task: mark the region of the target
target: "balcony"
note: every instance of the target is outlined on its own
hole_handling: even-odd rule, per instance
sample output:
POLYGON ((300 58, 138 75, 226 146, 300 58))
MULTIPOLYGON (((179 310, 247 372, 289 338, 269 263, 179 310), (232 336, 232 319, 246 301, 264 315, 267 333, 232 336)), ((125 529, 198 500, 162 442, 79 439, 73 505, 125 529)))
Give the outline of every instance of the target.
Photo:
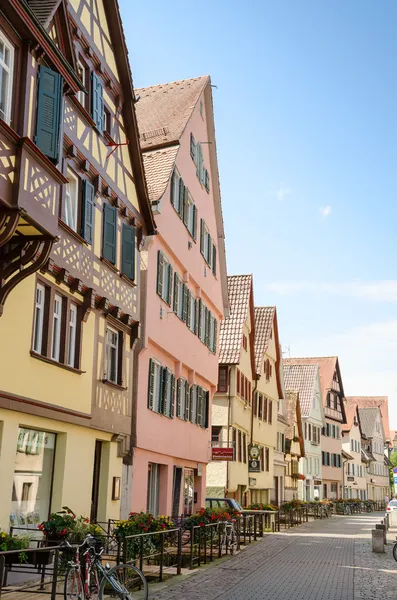
POLYGON ((21 138, 0 119, 0 296, 0 314, 1 316, 6 298, 14 287, 27 276, 41 268, 47 262, 53 243, 57 239, 58 223, 58 211, 62 184, 68 182, 63 175, 38 149, 29 138, 21 138))

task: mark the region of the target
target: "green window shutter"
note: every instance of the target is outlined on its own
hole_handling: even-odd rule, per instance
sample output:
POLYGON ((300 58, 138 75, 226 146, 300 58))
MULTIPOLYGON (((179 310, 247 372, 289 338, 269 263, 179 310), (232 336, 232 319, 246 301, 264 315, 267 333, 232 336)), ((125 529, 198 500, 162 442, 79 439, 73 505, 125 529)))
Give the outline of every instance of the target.
POLYGON ((188 220, 189 216, 188 205, 189 205, 188 200, 188 190, 189 189, 185 188, 184 196, 183 201, 184 201, 183 206, 183 221, 186 227, 188 226, 188 220))
POLYGON ((183 219, 184 214, 185 196, 185 187, 182 178, 180 178, 179 181, 179 202, 178 213, 181 219, 183 219))
POLYGON ((136 232, 135 227, 132 227, 124 223, 122 229, 122 258, 121 273, 123 274, 131 280, 134 281, 135 277, 135 236, 136 232))
POLYGON ((182 393, 184 392, 183 387, 183 381, 180 377, 177 381, 176 394, 176 415, 177 417, 181 417, 182 397, 182 393))
POLYGON ((184 283, 183 288, 183 320, 186 324, 187 323, 188 305, 188 289, 186 285, 184 283))
POLYGON ((174 418, 175 408, 175 377, 172 373, 170 376, 171 394, 171 401, 170 405, 169 416, 170 418, 174 418))
POLYGON ((193 160, 196 165, 196 146, 193 134, 191 132, 190 137, 190 153, 193 160))
POLYGON ((184 392, 185 396, 185 414, 181 416, 185 419, 185 421, 189 420, 190 399, 189 386, 188 381, 185 381, 185 388, 183 392, 184 392))
POLYGON ((169 306, 171 306, 172 296, 172 289, 173 273, 173 269, 171 265, 169 263, 168 268, 168 293, 166 301, 169 306))
POLYGON ((154 387, 155 369, 155 365, 154 361, 151 359, 149 360, 148 391, 148 408, 152 410, 153 409, 154 399, 154 387))
POLYGON ((198 322, 197 326, 198 336, 200 339, 201 341, 202 337, 202 322, 201 317, 203 308, 203 304, 201 299, 199 299, 198 304, 198 322))
POLYGON ((179 296, 178 292, 179 282, 180 281, 179 277, 177 273, 175 273, 174 276, 174 289, 173 308, 174 312, 178 315, 179 301, 179 296))
POLYGON ((59 152, 59 140, 61 116, 63 81, 62 77, 57 73, 46 67, 40 65, 38 79, 37 118, 36 122, 35 143, 44 155, 56 161, 57 161, 59 152))
POLYGON ((205 333, 204 342, 207 347, 209 347, 210 337, 210 330, 212 318, 212 316, 210 312, 206 306, 205 309, 205 333))
POLYGON ((175 169, 172 174, 171 181, 171 198, 170 196, 171 203, 174 207, 175 209, 174 197, 176 181, 176 174, 175 169))
POLYGON ((104 127, 104 108, 103 91, 103 87, 100 79, 95 72, 92 72, 92 109, 91 113, 97 129, 102 135, 104 127))
POLYGON ((114 207, 104 203, 103 210, 103 246, 102 253, 103 257, 113 264, 117 263, 116 262, 116 237, 117 215, 117 209, 114 207))
POLYGON ((92 244, 93 238, 94 212, 95 208, 94 207, 95 189, 93 185, 87 180, 83 180, 82 185, 82 191, 83 195, 82 202, 82 213, 81 234, 84 239, 90 244, 92 244))
POLYGON ((161 298, 163 293, 164 275, 164 257, 163 253, 159 250, 158 252, 157 269, 157 293, 161 298))
POLYGON ((186 323, 189 329, 191 328, 192 319, 191 310, 191 293, 189 289, 187 289, 187 316, 186 323))
POLYGON ((169 371, 166 367, 162 367, 161 372, 162 370, 162 381, 160 401, 160 410, 159 412, 164 415, 167 414, 167 398, 169 382, 169 371))
POLYGON ((217 321, 215 317, 214 318, 214 333, 213 344, 213 348, 212 350, 215 354, 217 350, 217 321))
POLYGON ((204 234, 205 230, 204 225, 204 221, 201 217, 200 222, 200 251, 204 256, 204 234))
POLYGON ((199 336, 199 317, 200 303, 199 299, 196 299, 195 304, 196 304, 195 309, 196 307, 195 316, 195 328, 194 333, 199 336))
POLYGON ((190 402, 189 415, 191 423, 195 424, 196 422, 197 410, 197 384, 196 386, 195 384, 191 386, 190 391, 190 402))
POLYGON ((208 430, 209 424, 209 416, 210 410, 209 412, 210 406, 210 395, 209 391, 205 391, 204 408, 204 412, 203 427, 208 430))
POLYGON ((196 145, 196 174, 201 184, 202 180, 203 162, 201 144, 198 142, 196 145))
POLYGON ((205 254, 206 254, 206 259, 209 266, 211 267, 212 255, 212 239, 210 235, 208 235, 207 242, 207 246, 205 254))
POLYGON ((216 276, 217 271, 216 262, 217 254, 217 250, 215 245, 213 245, 212 250, 212 271, 215 276, 216 276))
POLYGON ((197 238, 197 208, 195 204, 193 206, 193 237, 195 241, 197 238))

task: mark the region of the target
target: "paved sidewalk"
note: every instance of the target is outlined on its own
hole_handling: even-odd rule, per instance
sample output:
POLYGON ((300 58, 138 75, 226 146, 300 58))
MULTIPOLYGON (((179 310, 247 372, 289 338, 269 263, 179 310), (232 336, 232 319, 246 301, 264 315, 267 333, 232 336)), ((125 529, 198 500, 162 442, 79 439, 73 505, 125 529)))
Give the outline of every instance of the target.
POLYGON ((334 516, 329 519, 315 521, 282 533, 267 535, 263 541, 251 546, 235 557, 222 564, 198 572, 175 585, 168 585, 156 591, 152 589, 150 600, 283 600, 287 598, 293 600, 384 600, 397 597, 397 564, 391 555, 392 545, 387 545, 385 554, 373 554, 371 550, 371 531, 384 515, 378 514, 364 514, 351 516, 334 516))

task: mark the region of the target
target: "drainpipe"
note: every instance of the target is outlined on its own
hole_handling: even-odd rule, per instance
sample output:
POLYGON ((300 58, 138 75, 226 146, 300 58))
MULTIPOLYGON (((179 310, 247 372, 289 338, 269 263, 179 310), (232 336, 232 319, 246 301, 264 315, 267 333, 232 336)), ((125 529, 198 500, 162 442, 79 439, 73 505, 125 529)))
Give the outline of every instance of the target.
MULTIPOLYGON (((227 430, 227 448, 230 444, 230 437, 231 415, 231 368, 229 365, 228 370, 228 407, 227 430)), ((226 491, 225 495, 227 498, 229 486, 229 460, 226 463, 227 470, 226 475, 226 491)), ((235 448, 234 451, 235 453, 235 448)))
MULTIPOLYGON (((258 379, 256 377, 255 380, 255 385, 252 391, 251 404, 251 433, 250 431, 251 447, 253 444, 253 439, 254 419, 254 399, 257 388, 258 383, 258 379)), ((250 503, 252 502, 251 493, 250 495, 250 503)), ((248 484, 249 482, 249 471, 248 473, 248 484)), ((248 490, 250 490, 249 484, 248 486, 248 490)), ((247 465, 247 468, 249 468, 249 465, 247 465)))

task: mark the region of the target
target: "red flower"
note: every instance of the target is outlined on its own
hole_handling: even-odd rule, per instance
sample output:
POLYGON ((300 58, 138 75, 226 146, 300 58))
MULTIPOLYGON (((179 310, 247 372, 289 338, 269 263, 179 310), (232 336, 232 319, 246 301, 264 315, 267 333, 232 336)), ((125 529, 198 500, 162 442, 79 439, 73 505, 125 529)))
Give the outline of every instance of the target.
POLYGON ((43 524, 39 524, 38 527, 39 530, 43 531, 44 529, 44 525, 43 524))
POLYGON ((85 523, 89 523, 90 521, 88 517, 85 519, 85 523))
POLYGON ((161 527, 164 529, 166 529, 166 525, 163 523, 162 522, 161 527))
POLYGON ((146 533, 148 531, 148 527, 144 527, 143 529, 146 533))

